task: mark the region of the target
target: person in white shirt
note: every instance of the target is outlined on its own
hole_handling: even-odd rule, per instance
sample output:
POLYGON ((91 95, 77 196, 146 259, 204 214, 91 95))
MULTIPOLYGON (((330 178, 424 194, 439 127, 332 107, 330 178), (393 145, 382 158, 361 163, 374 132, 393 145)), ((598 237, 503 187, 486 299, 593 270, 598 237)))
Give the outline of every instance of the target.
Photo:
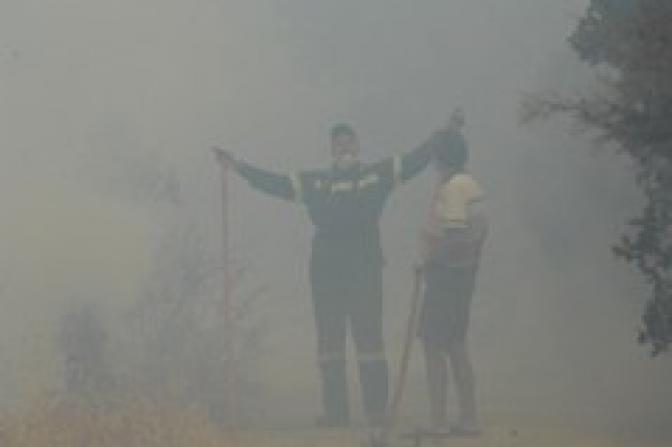
POLYGON ((438 179, 433 195, 429 215, 421 235, 421 259, 420 264, 425 280, 424 300, 419 319, 418 336, 423 340, 433 428, 439 430, 447 429, 451 435, 464 436, 477 436, 481 431, 476 412, 474 374, 466 342, 472 299, 482 246, 487 233, 487 222, 479 204, 484 199, 484 193, 480 185, 465 169, 468 157, 467 145, 460 129, 464 121, 463 114, 457 109, 451 120, 452 124, 440 138, 435 139, 434 162, 438 172, 438 179), (459 418, 456 424, 448 426, 447 414, 448 359, 451 367, 456 387, 459 404, 459 418))

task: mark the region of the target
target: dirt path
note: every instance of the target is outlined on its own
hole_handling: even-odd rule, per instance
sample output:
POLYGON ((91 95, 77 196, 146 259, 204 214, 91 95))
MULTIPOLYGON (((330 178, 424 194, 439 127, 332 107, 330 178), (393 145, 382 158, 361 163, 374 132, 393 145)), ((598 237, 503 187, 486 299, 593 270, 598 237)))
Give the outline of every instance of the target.
MULTIPOLYGON (((462 439, 454 438, 435 441, 423 441, 422 446, 430 447, 589 447, 672 447, 672 441, 645 441, 632 436, 623 435, 619 436, 580 434, 567 431, 544 429, 533 429, 515 430, 503 428, 489 428, 481 437, 474 439, 462 439)), ((245 432, 240 435, 238 447, 357 447, 363 446, 368 447, 364 434, 352 431, 268 431, 266 432, 245 432)), ((413 442, 396 438, 390 443, 390 447, 413 447, 413 442)))

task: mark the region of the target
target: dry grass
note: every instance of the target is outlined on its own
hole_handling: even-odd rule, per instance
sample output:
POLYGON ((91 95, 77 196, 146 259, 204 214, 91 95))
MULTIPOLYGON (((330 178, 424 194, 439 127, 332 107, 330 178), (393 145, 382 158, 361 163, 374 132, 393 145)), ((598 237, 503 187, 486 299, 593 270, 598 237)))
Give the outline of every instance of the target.
POLYGON ((175 405, 162 405, 146 400, 135 398, 115 403, 66 402, 44 401, 3 418, 0 434, 0 444, 4 447, 177 447, 220 447, 232 445, 224 434, 211 424, 207 416, 199 411, 185 409, 175 405))
MULTIPOLYGON (((362 446, 363 433, 344 431, 303 430, 293 431, 249 431, 244 433, 228 434, 218 429, 203 412, 173 404, 158 403, 154 400, 135 397, 129 397, 108 402, 42 400, 26 409, 16 411, 0 419, 0 446, 5 447, 282 447, 356 447, 362 446)), ((426 442, 426 446, 475 447, 629 447, 633 446, 660 447, 671 445, 665 442, 644 442, 574 433, 569 430, 565 431, 537 429, 525 430, 514 434, 508 429, 490 427, 482 438, 469 440, 452 439, 436 443, 426 442)), ((395 439, 391 446, 410 446, 409 442, 395 439)))

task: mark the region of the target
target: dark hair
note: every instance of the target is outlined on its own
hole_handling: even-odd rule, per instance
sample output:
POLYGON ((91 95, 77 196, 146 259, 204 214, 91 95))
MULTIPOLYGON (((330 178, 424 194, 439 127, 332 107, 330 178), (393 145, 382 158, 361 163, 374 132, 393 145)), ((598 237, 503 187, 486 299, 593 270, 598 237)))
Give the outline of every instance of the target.
POLYGON ((433 147, 434 157, 439 165, 446 168, 451 167, 461 169, 465 166, 468 160, 468 150, 466 141, 460 132, 449 130, 438 132, 433 138, 433 147))
POLYGON ((344 123, 340 123, 333 126, 331 130, 331 136, 332 140, 337 138, 339 135, 343 135, 356 136, 354 129, 349 125, 344 123))

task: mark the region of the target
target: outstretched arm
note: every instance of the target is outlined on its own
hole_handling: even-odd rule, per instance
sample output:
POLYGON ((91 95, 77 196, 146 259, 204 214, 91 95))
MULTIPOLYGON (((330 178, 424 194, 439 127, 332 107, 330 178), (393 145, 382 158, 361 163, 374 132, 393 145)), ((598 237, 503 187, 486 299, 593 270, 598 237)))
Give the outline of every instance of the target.
POLYGON ((372 165, 374 171, 382 172, 383 176, 386 180, 385 184, 388 192, 395 188, 395 186, 406 182, 422 172, 427 166, 432 159, 434 135, 432 136, 412 151, 386 158, 372 165))
POLYGON ((423 171, 430 161, 432 157, 432 137, 427 141, 408 153, 387 157, 369 166, 368 170, 373 173, 377 174, 377 178, 382 179, 381 185, 386 193, 391 192, 398 185, 404 183, 423 171))
POLYGON ((406 182, 423 171, 432 159, 432 154, 436 141, 443 137, 447 133, 459 135, 459 142, 455 144, 466 144, 461 135, 461 130, 465 122, 464 112, 460 107, 456 107, 453 111, 449 120, 445 127, 437 131, 428 139, 414 150, 403 155, 396 160, 395 167, 395 172, 396 178, 402 182, 406 182))
POLYGON ((431 137, 413 150, 404 154, 397 156, 393 159, 395 180, 402 183, 406 182, 422 172, 427 166, 431 160, 432 156, 432 147, 433 137, 431 137))
POLYGON ((218 161, 233 169, 240 175, 254 188, 269 195, 282 199, 292 201, 301 201, 301 190, 300 179, 298 175, 285 175, 276 173, 259 168, 235 158, 230 152, 217 148, 213 148, 218 161))

